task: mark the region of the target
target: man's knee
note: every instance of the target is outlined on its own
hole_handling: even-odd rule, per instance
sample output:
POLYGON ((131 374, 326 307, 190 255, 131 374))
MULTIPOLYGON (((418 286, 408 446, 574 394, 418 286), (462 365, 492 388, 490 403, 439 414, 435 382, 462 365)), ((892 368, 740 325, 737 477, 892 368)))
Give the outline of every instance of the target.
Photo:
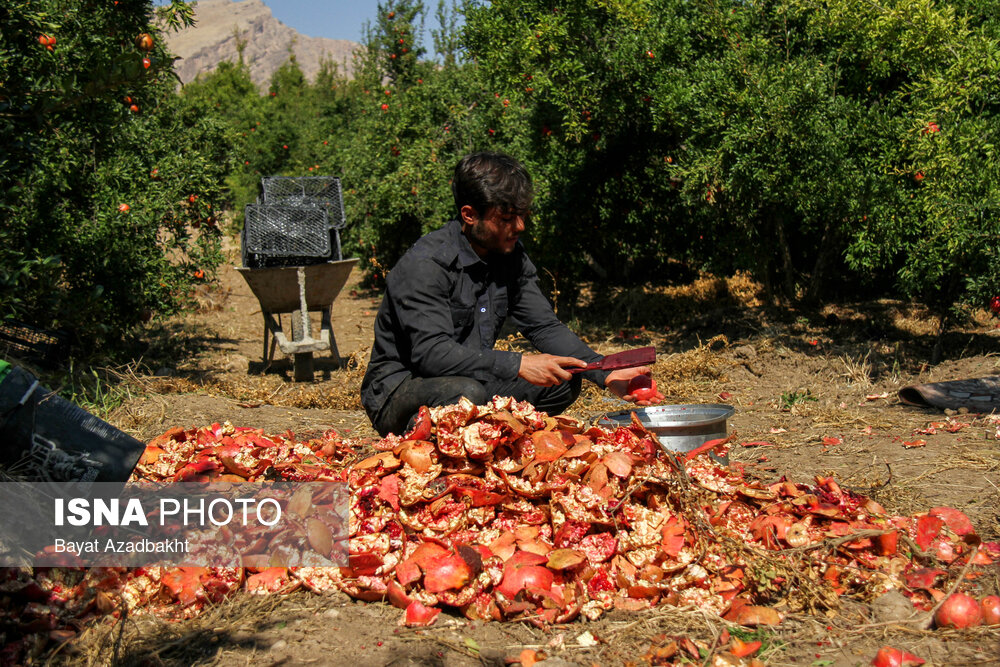
POLYGON ((389 432, 401 434, 412 426, 412 421, 421 406, 436 407, 457 403, 463 396, 476 405, 485 404, 491 397, 481 383, 472 378, 461 376, 431 378, 412 378, 405 381, 392 393, 373 423, 376 429, 383 437, 389 432))
POLYGON ((467 377, 455 377, 451 379, 450 387, 454 390, 451 399, 442 401, 439 405, 445 405, 457 402, 462 397, 464 397, 475 405, 481 405, 487 403, 492 397, 487 395, 487 391, 484 385, 475 379, 467 377))
POLYGON ((576 373, 571 380, 565 383, 569 385, 570 397, 571 395, 570 403, 574 402, 579 396, 582 390, 582 376, 576 373))
POLYGON ((563 412, 573 404, 580 395, 582 388, 581 375, 575 375, 571 380, 549 389, 536 405, 536 408, 551 414, 558 414, 563 412))

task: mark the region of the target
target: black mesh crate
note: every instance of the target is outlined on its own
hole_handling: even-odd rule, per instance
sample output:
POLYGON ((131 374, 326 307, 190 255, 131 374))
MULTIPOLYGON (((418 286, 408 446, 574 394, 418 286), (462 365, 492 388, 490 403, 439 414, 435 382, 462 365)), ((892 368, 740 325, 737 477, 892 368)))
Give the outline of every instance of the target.
POLYGON ((342 229, 345 224, 345 218, 340 179, 336 177, 316 176, 314 177, 267 177, 262 179, 263 203, 271 205, 312 206, 324 208, 328 211, 330 227, 334 229, 342 229))
POLYGON ((64 332, 37 328, 19 321, 8 319, 0 321, 0 357, 21 359, 49 367, 57 365, 67 357, 69 352, 69 336, 64 332))
POLYGON ((333 258, 333 243, 327 210, 321 207, 260 204, 246 205, 242 242, 243 261, 245 266, 251 267, 303 265, 326 262, 333 258))

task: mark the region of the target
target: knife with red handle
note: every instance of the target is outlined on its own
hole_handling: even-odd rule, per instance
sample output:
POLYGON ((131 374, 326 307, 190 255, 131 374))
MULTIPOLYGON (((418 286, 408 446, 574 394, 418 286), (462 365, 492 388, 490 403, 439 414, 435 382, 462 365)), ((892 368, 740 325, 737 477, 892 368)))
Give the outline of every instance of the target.
POLYGON ((586 367, 577 367, 565 368, 571 373, 582 372, 592 370, 614 370, 649 365, 655 362, 656 354, 654 345, 606 355, 597 361, 589 363, 586 367))

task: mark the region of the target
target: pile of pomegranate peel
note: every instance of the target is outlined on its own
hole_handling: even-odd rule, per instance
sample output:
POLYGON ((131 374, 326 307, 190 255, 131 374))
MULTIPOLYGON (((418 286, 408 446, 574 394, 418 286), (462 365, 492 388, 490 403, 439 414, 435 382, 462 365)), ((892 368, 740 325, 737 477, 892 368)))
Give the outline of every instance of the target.
MULTIPOLYGON (((783 599, 792 609, 835 605, 837 596, 860 592, 872 597, 893 588, 905 591, 919 608, 931 609, 940 593, 948 571, 924 565, 960 563, 978 541, 966 515, 951 508, 936 508, 915 517, 891 517, 874 502, 843 489, 831 478, 816 478, 814 486, 784 481, 769 486, 746 479, 738 467, 721 467, 706 455, 713 443, 685 461, 666 455, 640 423, 611 430, 587 426, 572 418, 547 416, 527 404, 500 397, 481 407, 467 402, 421 411, 412 430, 403 437, 390 436, 373 444, 377 453, 347 465, 357 447, 331 434, 309 444, 226 425, 191 431, 173 429, 151 443, 137 470, 138 477, 158 479, 342 479, 351 489, 349 563, 347 568, 271 568, 248 575, 246 589, 266 593, 300 585, 315 591, 339 590, 361 600, 387 600, 405 610, 401 623, 427 626, 446 607, 476 619, 520 619, 542 624, 567 622, 581 615, 594 620, 610 608, 640 609, 662 604, 708 608, 744 625, 777 624, 781 616, 769 605, 783 599)), ((1000 554, 998 545, 982 545, 976 557, 984 565, 1000 554)))
POLYGON ((720 466, 707 453, 726 444, 714 442, 683 459, 665 453, 640 423, 612 429, 590 426, 568 416, 551 417, 522 402, 498 397, 485 406, 461 403, 421 411, 411 432, 372 443, 377 452, 358 461, 360 445, 331 432, 306 442, 227 424, 194 429, 172 429, 150 442, 132 478, 155 480, 340 480, 350 487, 349 563, 347 567, 142 568, 38 569, 32 574, 7 570, 0 588, 21 606, 0 613, 19 622, 25 642, 31 633, 62 632, 92 615, 118 614, 118 605, 185 618, 239 590, 262 594, 282 593, 302 587, 315 592, 338 590, 360 600, 385 600, 402 609, 400 624, 430 626, 444 609, 480 620, 522 620, 540 625, 598 618, 609 609, 642 610, 656 605, 695 606, 746 626, 779 624, 778 604, 792 611, 834 607, 842 594, 869 599, 898 588, 920 609, 930 610, 949 588, 948 581, 975 553, 971 575, 1000 558, 1000 543, 981 543, 966 515, 944 506, 910 517, 889 515, 876 502, 842 488, 831 478, 817 477, 811 485, 785 480, 768 485, 746 477, 740 465, 720 466))

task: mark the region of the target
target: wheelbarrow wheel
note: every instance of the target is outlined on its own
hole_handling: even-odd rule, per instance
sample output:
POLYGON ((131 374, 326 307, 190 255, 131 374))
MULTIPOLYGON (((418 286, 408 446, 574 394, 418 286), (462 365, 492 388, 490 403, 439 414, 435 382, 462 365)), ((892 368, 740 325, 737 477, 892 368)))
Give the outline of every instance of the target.
MULTIPOLYGON (((299 382, 311 382, 314 378, 314 371, 313 356, 311 352, 304 352, 293 354, 293 367, 294 381, 299 382)), ((306 328, 302 320, 301 312, 297 311, 292 313, 291 318, 291 328, 293 341, 300 341, 304 339, 306 328)))

